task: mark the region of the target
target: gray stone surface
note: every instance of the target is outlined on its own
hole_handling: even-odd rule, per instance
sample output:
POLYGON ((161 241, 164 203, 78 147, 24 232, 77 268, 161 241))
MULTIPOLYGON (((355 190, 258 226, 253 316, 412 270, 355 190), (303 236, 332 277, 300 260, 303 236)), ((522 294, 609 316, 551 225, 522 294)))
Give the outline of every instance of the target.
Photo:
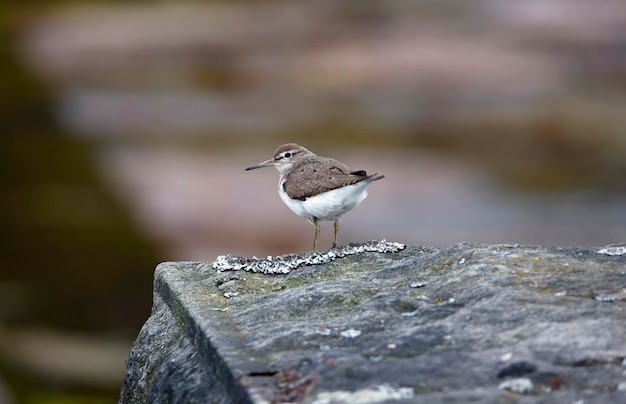
POLYGON ((303 402, 307 403, 456 402, 541 403, 545 402, 626 403, 626 253, 618 246, 611 249, 469 244, 465 243, 444 248, 410 247, 398 253, 363 253, 337 259, 327 264, 301 267, 281 276, 239 271, 216 272, 211 263, 195 262, 163 263, 156 268, 153 312, 140 333, 128 360, 128 370, 119 402, 303 402))

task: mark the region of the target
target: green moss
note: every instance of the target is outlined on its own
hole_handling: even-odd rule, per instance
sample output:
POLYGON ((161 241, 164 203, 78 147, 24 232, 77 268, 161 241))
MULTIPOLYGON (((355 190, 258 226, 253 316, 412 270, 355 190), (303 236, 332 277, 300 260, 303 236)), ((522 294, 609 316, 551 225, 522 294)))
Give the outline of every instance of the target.
POLYGON ((453 265, 457 261, 456 257, 453 257, 449 256, 431 266, 431 269, 436 272, 439 272, 444 270, 453 265))

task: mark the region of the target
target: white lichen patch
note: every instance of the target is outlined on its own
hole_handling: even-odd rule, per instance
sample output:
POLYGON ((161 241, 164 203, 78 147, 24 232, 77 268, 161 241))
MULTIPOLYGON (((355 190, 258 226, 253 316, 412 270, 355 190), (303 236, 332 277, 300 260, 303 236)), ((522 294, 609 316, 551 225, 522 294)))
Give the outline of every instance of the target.
POLYGON ((600 295, 596 295, 594 298, 594 300, 601 302, 610 303, 617 301, 617 297, 616 296, 600 295))
POLYGON ((626 255, 626 245, 622 244, 617 244, 613 245, 610 245, 603 247, 596 253, 609 255, 613 256, 617 256, 626 255))
POLYGON ((269 256, 266 258, 247 258, 230 255, 221 255, 213 262, 212 267, 220 272, 225 271, 234 271, 241 270, 253 272, 258 272, 266 274, 286 274, 295 269, 302 266, 326 264, 336 259, 351 255, 370 252, 383 253, 394 253, 403 250, 407 245, 395 242, 389 242, 384 239, 380 241, 369 241, 365 243, 357 244, 351 244, 324 251, 316 252, 310 252, 299 254, 288 254, 275 257, 269 256))
POLYGON ((526 378, 519 378, 517 379, 509 380, 502 383, 498 386, 500 390, 506 390, 514 393, 523 394, 527 394, 532 392, 534 388, 534 384, 530 379, 526 378))
POLYGON ((350 339, 359 337, 360 336, 362 332, 360 330, 352 329, 352 328, 341 332, 340 335, 345 338, 350 338, 350 339))
POLYGON ((341 391, 322 392, 318 394, 312 404, 337 404, 341 403, 360 404, 370 404, 386 402, 393 400, 409 400, 413 398, 415 394, 413 389, 409 387, 394 388, 388 384, 383 384, 374 389, 364 389, 353 392, 341 391))

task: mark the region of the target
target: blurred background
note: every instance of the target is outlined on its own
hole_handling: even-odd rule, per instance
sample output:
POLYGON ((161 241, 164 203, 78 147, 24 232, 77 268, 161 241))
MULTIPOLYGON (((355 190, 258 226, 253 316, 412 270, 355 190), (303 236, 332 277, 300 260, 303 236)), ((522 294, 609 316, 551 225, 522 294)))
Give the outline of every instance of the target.
MULTIPOLYGON (((337 158, 355 169, 384 173, 388 178, 373 185, 365 203, 342 218, 341 243, 387 238, 399 242, 440 246, 462 241, 595 246, 626 241, 626 2, 621 0, 433 1, 332 0, 293 1, 145 2, 50 1, 0 5, 1 107, 0 167, 2 235, 0 245, 0 403, 116 402, 124 373, 124 362, 134 338, 150 312, 153 267, 168 260, 213 260, 222 253, 263 256, 310 250, 314 228, 283 205, 277 194, 278 173, 273 169, 244 172, 244 167, 270 158, 278 145, 297 141, 318 154, 337 158)), ((322 223, 321 248, 331 247, 332 223, 322 223)))

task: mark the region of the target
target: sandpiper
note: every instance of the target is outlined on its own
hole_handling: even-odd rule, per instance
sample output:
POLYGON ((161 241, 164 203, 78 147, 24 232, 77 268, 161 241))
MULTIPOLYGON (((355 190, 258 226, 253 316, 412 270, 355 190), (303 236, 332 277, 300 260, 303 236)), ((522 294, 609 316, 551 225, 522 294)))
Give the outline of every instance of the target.
POLYGON ((273 166, 277 169, 280 175, 278 191, 283 202, 296 214, 309 220, 315 227, 315 234, 312 251, 316 250, 318 237, 320 232, 319 221, 334 221, 334 240, 333 247, 337 247, 337 236, 339 228, 339 218, 344 214, 359 205, 367 197, 367 188, 372 182, 382 179, 384 175, 374 174, 368 175, 364 170, 352 171, 344 164, 331 158, 318 156, 304 147, 293 143, 288 143, 277 148, 272 159, 247 167, 246 171, 264 167, 273 166))

